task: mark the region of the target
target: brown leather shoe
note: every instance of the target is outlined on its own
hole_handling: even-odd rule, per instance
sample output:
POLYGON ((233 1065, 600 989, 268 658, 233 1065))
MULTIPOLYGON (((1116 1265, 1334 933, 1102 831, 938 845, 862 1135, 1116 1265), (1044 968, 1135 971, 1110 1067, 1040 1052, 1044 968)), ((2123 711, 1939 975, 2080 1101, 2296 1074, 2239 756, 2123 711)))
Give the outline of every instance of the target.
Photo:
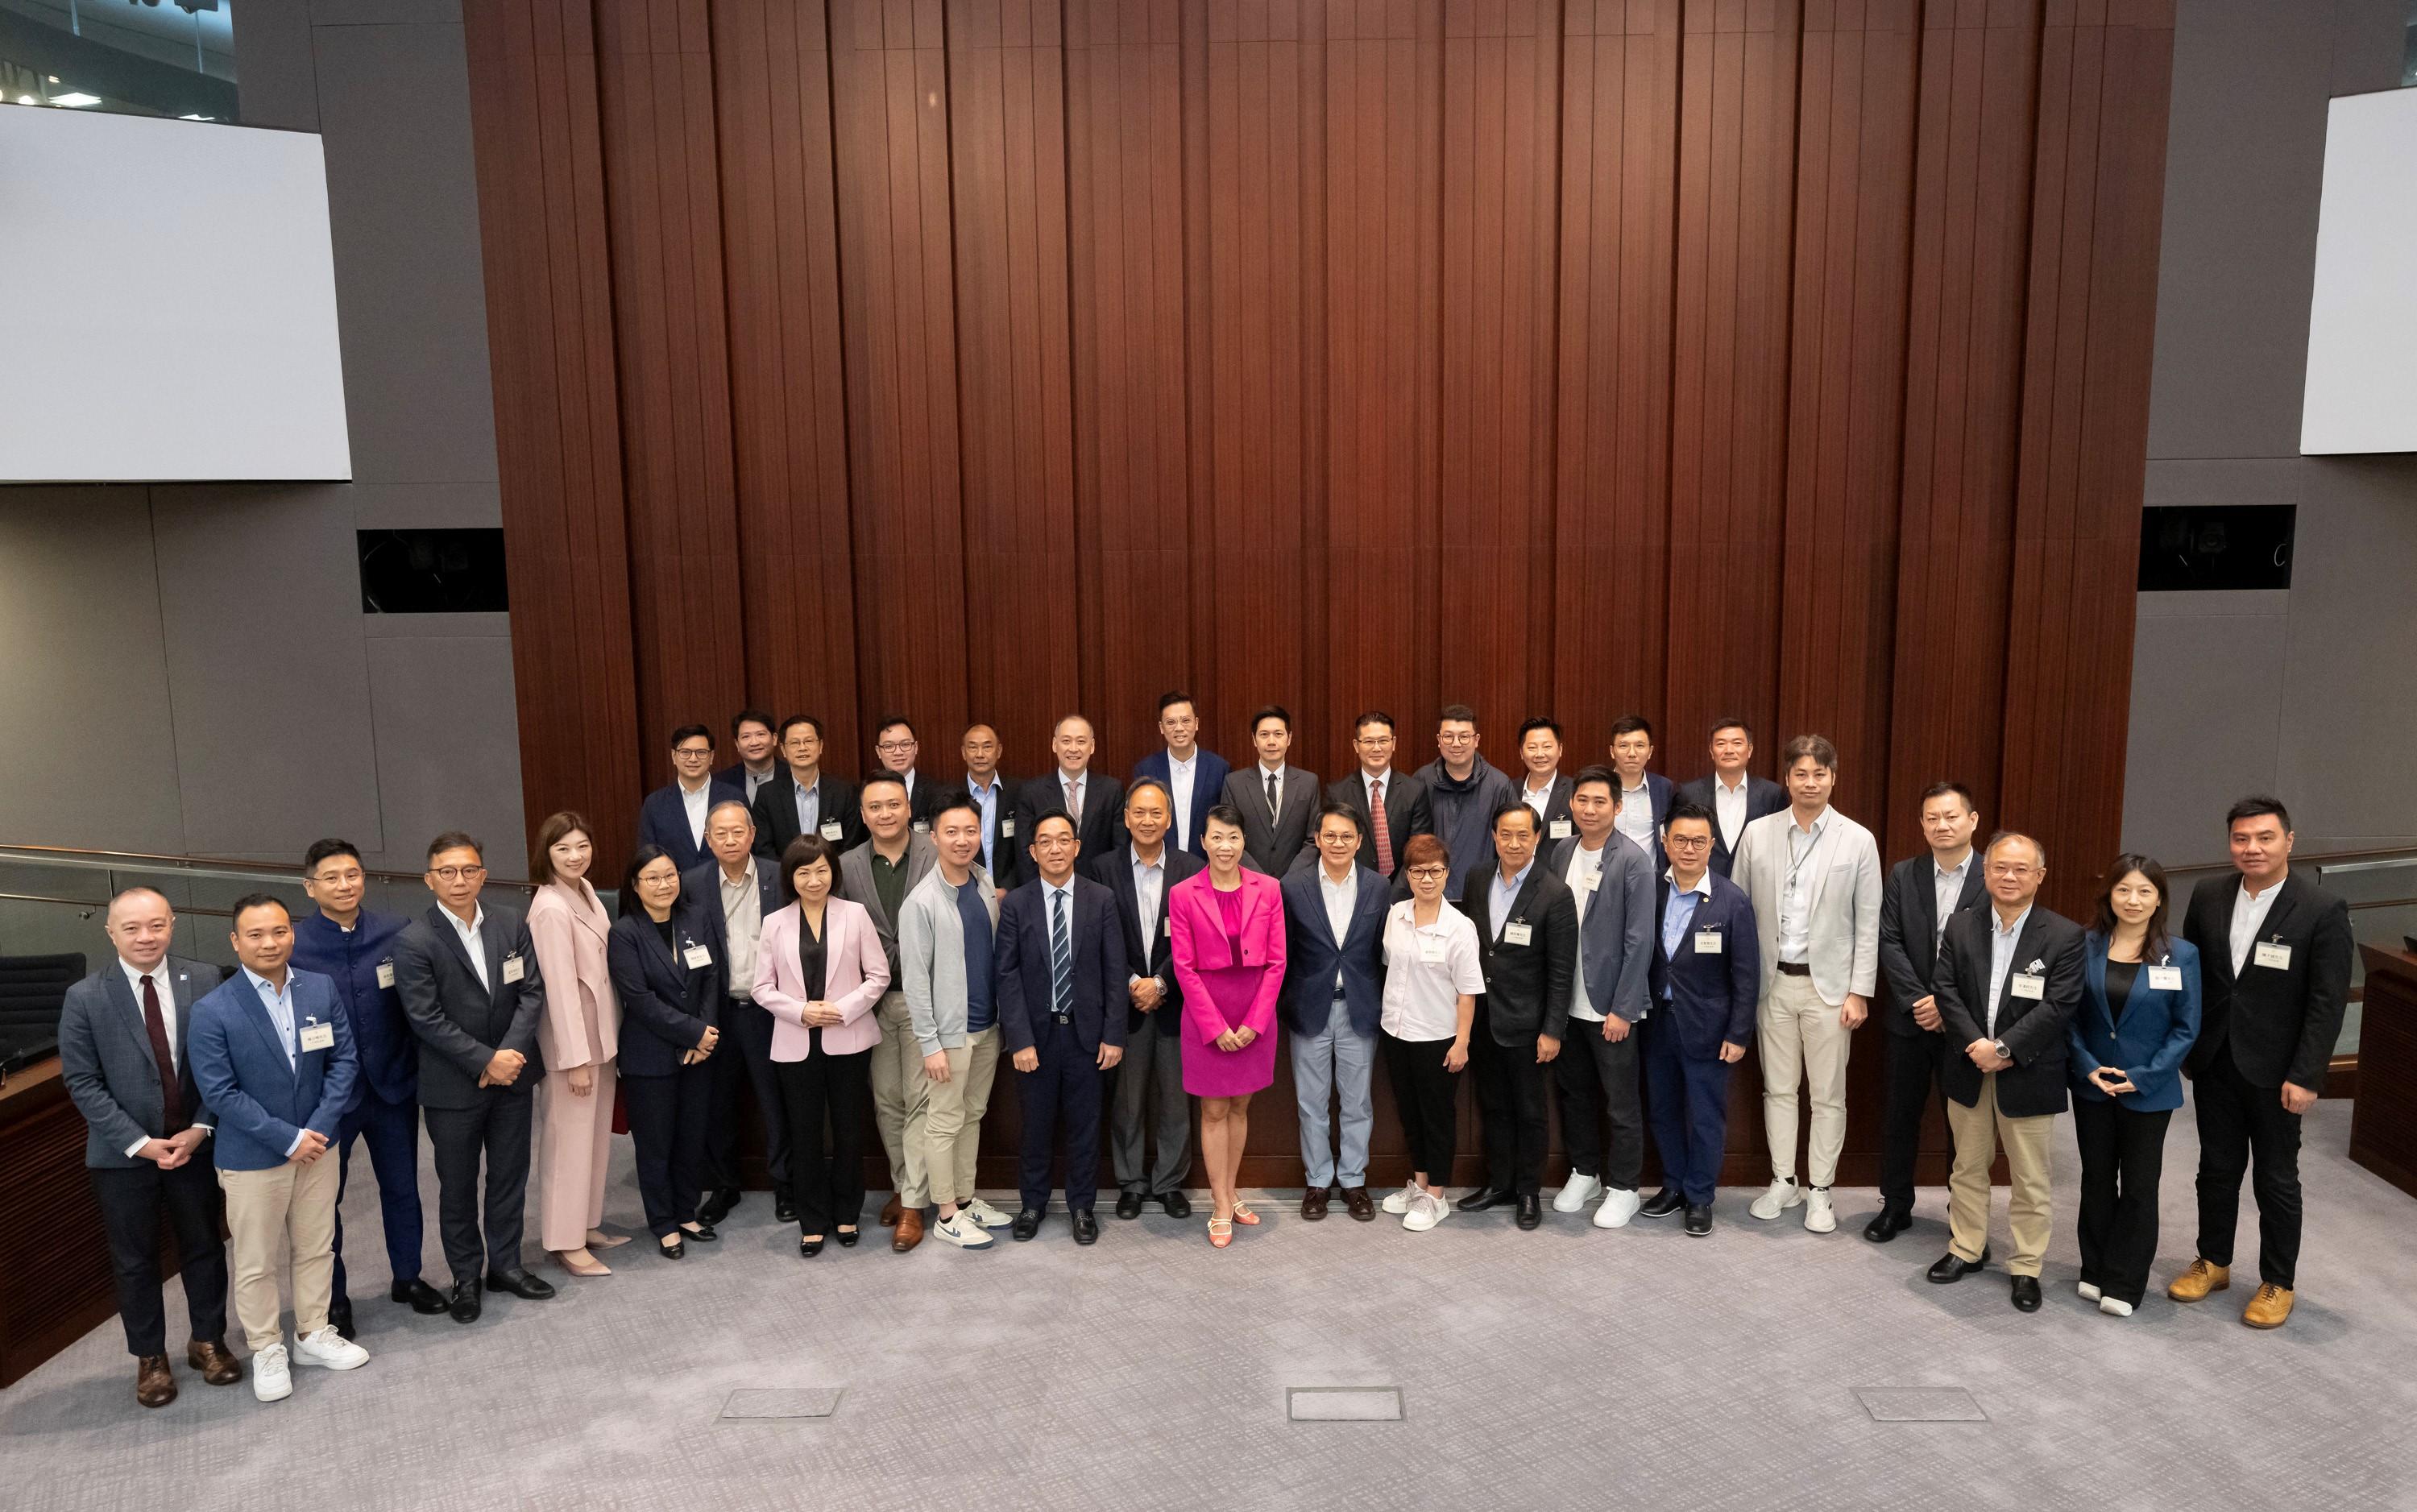
POLYGON ((2294 1305, 2294 1291, 2270 1283, 2263 1283, 2259 1287, 2244 1308, 2241 1321, 2250 1327, 2263 1329, 2278 1328, 2287 1322, 2294 1305))
POLYGON ((1316 1220, 1324 1218, 1328 1214, 1330 1198, 1329 1189, 1321 1187, 1305 1190, 1300 1205, 1300 1217, 1306 1220, 1316 1220))
POLYGON ((902 1254, 909 1252, 922 1241, 925 1233, 925 1225, 920 1211, 903 1208, 893 1228, 891 1246, 893 1252, 902 1254))
POLYGON ((196 1341, 189 1343, 188 1365, 202 1373, 206 1383, 213 1385, 232 1384, 244 1380, 245 1368, 241 1362, 227 1350, 222 1340, 196 1341))
POLYGON ((1365 1187, 1351 1187, 1344 1189, 1342 1194, 1348 1215, 1355 1220, 1365 1222, 1374 1220, 1376 1211, 1375 1203, 1365 1187))
POLYGON ((171 1370, 169 1358, 162 1354, 139 1358, 135 1395, 139 1403, 145 1408, 157 1409, 172 1403, 178 1394, 171 1370))
POLYGON ((894 1191, 880 1211, 878 1217, 879 1225, 885 1228, 893 1228, 899 1223, 903 1207, 898 1196, 894 1191))
POLYGON ((2204 1300, 2210 1293, 2228 1289, 2229 1267, 2214 1264, 2199 1257, 2167 1287, 2168 1299, 2182 1303, 2194 1303, 2204 1300))

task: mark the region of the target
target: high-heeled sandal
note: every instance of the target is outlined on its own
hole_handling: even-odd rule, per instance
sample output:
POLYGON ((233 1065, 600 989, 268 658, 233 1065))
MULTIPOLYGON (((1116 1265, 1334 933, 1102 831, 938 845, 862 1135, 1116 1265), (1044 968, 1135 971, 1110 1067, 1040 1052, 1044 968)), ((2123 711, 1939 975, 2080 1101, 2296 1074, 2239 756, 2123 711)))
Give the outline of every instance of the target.
POLYGON ((1233 1236, 1233 1225, 1231 1220, 1210 1217, 1207 1224, 1209 1241, 1213 1247, 1223 1248, 1230 1246, 1233 1236))
POLYGON ((1238 1200, 1233 1205, 1233 1221, 1247 1226, 1258 1226, 1261 1221, 1260 1217, 1254 1212, 1241 1201, 1238 1200))

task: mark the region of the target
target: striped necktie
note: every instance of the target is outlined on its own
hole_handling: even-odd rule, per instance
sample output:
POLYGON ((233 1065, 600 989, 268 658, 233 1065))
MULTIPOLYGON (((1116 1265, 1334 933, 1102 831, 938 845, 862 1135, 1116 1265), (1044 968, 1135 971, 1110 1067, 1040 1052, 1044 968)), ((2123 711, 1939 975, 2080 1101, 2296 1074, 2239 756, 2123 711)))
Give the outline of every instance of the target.
POLYGON ((1072 997, 1071 939, 1065 911, 1067 893, 1052 889, 1051 942, 1054 1011, 1060 1016, 1071 1016, 1072 997))

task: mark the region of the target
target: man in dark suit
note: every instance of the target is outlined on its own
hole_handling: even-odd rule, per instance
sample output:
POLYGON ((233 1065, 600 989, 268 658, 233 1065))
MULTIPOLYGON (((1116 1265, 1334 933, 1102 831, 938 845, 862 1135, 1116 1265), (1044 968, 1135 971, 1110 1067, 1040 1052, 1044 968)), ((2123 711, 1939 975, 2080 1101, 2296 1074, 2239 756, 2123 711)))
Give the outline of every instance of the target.
POLYGON ((1165 693, 1159 700, 1158 727, 1165 745, 1141 759, 1134 771, 1134 782, 1151 779, 1165 785, 1173 815, 1172 840, 1178 850, 1205 860, 1202 835, 1208 810, 1219 802, 1231 768, 1222 757, 1197 745, 1200 720, 1190 694, 1178 690, 1165 693))
POLYGON ((1735 848, 1748 823, 1789 807, 1786 791, 1777 783, 1747 773, 1755 744, 1750 727, 1741 717, 1725 716, 1715 718, 1709 741, 1713 772, 1677 788, 1676 798, 1705 808, 1714 818, 1714 851, 1710 866, 1716 874, 1728 878, 1735 848))
POLYGON ((2010 1170, 2011 1299, 2017 1311, 2035 1312, 2042 1304, 2038 1277, 2050 1235, 2050 1142, 2055 1117, 2067 1108, 2067 1027, 2085 990, 2086 959, 2081 927, 2034 903, 2047 869, 2044 849, 2029 836, 2002 831, 1992 839, 1982 856, 1990 905, 1953 915, 1941 933, 1933 986, 1949 1041, 1942 1072, 1955 1151, 1950 1184, 1950 1249, 1927 1273, 1931 1282, 1951 1283, 1986 1264, 1991 1165, 2001 1143, 2010 1170))
POLYGON ((741 711, 731 719, 731 729, 739 761, 713 774, 716 781, 737 790, 742 802, 751 802, 763 786, 779 779, 783 771, 774 718, 768 714, 752 708, 741 711))
POLYGON ((1517 748, 1523 770, 1517 788, 1517 796, 1538 813, 1543 843, 1570 839, 1574 830, 1568 807, 1573 782, 1558 769, 1564 748, 1561 727, 1547 716, 1526 719, 1518 731, 1517 748))
POLYGON ((1269 704, 1255 712, 1252 721, 1252 738, 1257 759, 1251 767, 1228 774, 1221 801, 1237 809, 1241 815, 1248 865, 1265 874, 1280 877, 1292 867, 1307 846, 1321 801, 1316 774, 1288 764, 1287 754, 1292 739, 1289 713, 1281 706, 1269 704))
POLYGON ((2318 1098, 2340 1031, 2355 951, 2347 904, 2288 867, 2294 836, 2283 803, 2263 795, 2242 799, 2227 814, 2228 848, 2236 874, 2199 882, 2187 907, 2183 935, 2199 952, 2204 1004, 2201 1032, 2183 1066, 2195 1083, 2199 1146, 2197 1258, 2167 1290, 2174 1301, 2195 1302, 2228 1285, 2242 1181, 2255 1161, 2253 1189, 2258 1209, 2260 1286, 2243 1310, 2243 1323, 2261 1328, 2279 1327, 2292 1311, 2302 1230, 2302 1193, 2298 1167, 2302 1118, 2318 1098))
POLYGON ((1115 1213, 1121 1220, 1138 1217, 1146 1202, 1159 1202, 1170 1217, 1187 1217, 1192 1210, 1180 1185, 1189 1166, 1192 1111, 1181 1075, 1181 993, 1173 970, 1167 903, 1171 888, 1203 869, 1205 861, 1174 846, 1171 837, 1173 797, 1160 779, 1140 776, 1126 792, 1124 822, 1130 843, 1118 851, 1083 858, 1080 870, 1111 893, 1122 930, 1127 964, 1125 1051, 1116 1074, 1110 1117, 1110 1146, 1119 1193, 1115 1213), (1155 1147, 1155 1159, 1146 1163, 1146 1135, 1155 1147))
POLYGON ((523 915, 513 909, 483 907, 479 897, 486 876, 479 842, 463 832, 448 831, 431 841, 425 882, 439 901, 396 937, 396 986, 419 1048, 418 1087, 438 1180, 440 1237, 453 1279, 448 1308, 458 1323, 475 1322, 482 1310, 481 1284, 535 1301, 554 1295, 551 1285, 522 1268, 521 1252, 536 1082, 541 1075, 535 1030, 543 1010, 543 982, 523 915), (479 1187, 482 1156, 485 1173, 483 1245, 479 1187))
POLYGON ((705 912, 714 938, 706 943, 723 967, 725 999, 720 1005, 721 1052, 710 1058, 704 1174, 707 1191, 696 1215, 707 1230, 716 1227, 743 1199, 739 1144, 741 1088, 752 1087, 765 1141, 764 1156, 778 1222, 794 1222, 797 1215, 790 1176, 786 1107, 769 1057, 774 1027, 770 1012, 753 1000, 752 989, 758 978, 757 942, 764 920, 784 904, 778 864, 756 854, 753 817, 739 805, 724 801, 707 818, 707 860, 681 877, 683 897, 710 902, 705 912))
MULTIPOLYGON (((1354 809, 1361 837, 1356 861, 1393 885, 1389 895, 1394 901, 1406 895, 1406 885, 1397 877, 1402 848, 1416 835, 1435 833, 1435 818, 1426 782, 1416 774, 1395 770, 1391 764, 1398 745, 1394 720, 1388 713, 1373 710, 1358 717, 1353 743, 1360 769, 1327 785, 1326 801, 1345 804, 1354 809)), ((1301 870, 1318 863, 1314 845, 1305 849, 1293 867, 1301 870)))
POLYGON ((1356 1221, 1374 1221, 1376 1208, 1365 1187, 1373 1124, 1373 1077, 1382 1009, 1383 942, 1391 892, 1382 877, 1355 860, 1362 842, 1357 814, 1347 804, 1329 802, 1320 811, 1315 837, 1318 864, 1291 871, 1282 882, 1286 925, 1286 973, 1279 1011, 1289 1038, 1305 1174, 1301 1217, 1321 1220, 1330 1209, 1330 1189, 1339 1184, 1347 1212, 1356 1221), (1340 1103, 1340 1155, 1331 1138, 1331 1103, 1340 1103))
POLYGON ((1573 781, 1569 803, 1573 835, 1543 843, 1542 868, 1570 887, 1578 915, 1578 947, 1571 1009, 1573 1041, 1555 1063, 1563 1132, 1573 1172, 1552 1204, 1556 1212, 1575 1213, 1599 1196, 1603 1201, 1592 1220, 1599 1229, 1623 1228, 1640 1208, 1637 1191, 1645 1136, 1636 1030, 1647 1017, 1650 932, 1654 922, 1654 883, 1647 854, 1616 832, 1619 781, 1608 766, 1585 766, 1573 781), (1607 1115, 1611 1139, 1602 1136, 1607 1115))
POLYGON ((1741 1060, 1755 1032, 1761 975, 1759 934, 1750 898, 1733 883, 1709 869, 1715 820, 1701 806, 1674 802, 1662 839, 1670 859, 1667 879, 1658 888, 1648 990, 1655 1007, 1644 1033, 1643 1063, 1653 1138, 1665 1172, 1663 1187, 1638 1209, 1643 1217, 1658 1219, 1684 1210, 1684 1232, 1694 1237, 1709 1236, 1725 1139, 1730 1066, 1741 1060))
POLYGON ((826 736, 818 717, 794 714, 782 722, 778 737, 785 769, 782 779, 764 785, 751 805, 756 832, 756 854, 777 863, 790 842, 804 833, 817 834, 840 854, 862 842, 864 837, 855 785, 820 768, 826 736))
POLYGON ((916 833, 929 833, 929 815, 951 790, 924 779, 917 770, 920 740, 910 721, 902 714, 891 713, 879 717, 874 727, 874 774, 895 777, 904 789, 908 827, 916 833))
POLYGON ((1017 839, 1016 807, 1020 787, 999 769, 1004 745, 992 726, 977 723, 965 730, 961 742, 961 755, 966 769, 963 786, 980 821, 981 845, 974 859, 991 878, 995 888, 1011 889, 1021 877, 1022 847, 1017 839))
POLYGON ((1889 989, 1882 1010, 1888 1037, 1887 1088, 1879 1189, 1882 1207, 1862 1232, 1868 1241, 1884 1244, 1909 1226, 1915 1193, 1914 1174, 1923 1120, 1950 1050, 1936 1000, 1934 975, 1938 938, 1950 917, 1984 902, 1983 866, 1972 845, 1979 819, 1970 791, 1959 782, 1934 782, 1923 794, 1920 820, 1929 850, 1896 865, 1886 881, 1878 927, 1879 965, 1889 989))
POLYGON ((164 895, 144 886, 118 893, 108 906, 105 928, 114 957, 66 993, 58 1032, 62 1081, 88 1127, 84 1158, 106 1232, 128 1351, 138 1359, 136 1399, 144 1407, 164 1407, 177 1396, 167 1353, 159 1251, 163 1219, 176 1244, 190 1323, 187 1363, 213 1385, 241 1381, 244 1368, 225 1348, 227 1274, 220 1230, 220 1195, 207 1145, 214 1120, 195 1084, 186 1050, 194 1001, 219 985, 219 968, 170 953, 175 919, 164 895))
POLYGON ((1667 869, 1668 860, 1661 848, 1660 834, 1677 793, 1669 779, 1647 769, 1655 752, 1654 732, 1649 719, 1632 713, 1614 720, 1608 751, 1620 781, 1619 830, 1652 858, 1656 876, 1667 869))
POLYGON ((1122 922, 1110 890, 1075 870, 1081 846, 1072 818, 1053 811, 1035 823, 1030 854, 1038 874, 1001 901, 995 965, 995 989, 1002 1041, 1017 1072, 1022 1118, 1021 1209, 1011 1225, 1013 1239, 1026 1241, 1037 1233, 1049 1200, 1053 1154, 1061 1131, 1066 1148, 1065 1190, 1076 1243, 1088 1246, 1099 1236, 1095 1204, 1102 1073, 1117 1067, 1126 1036, 1128 967, 1122 922))
POLYGON ((342 1250, 342 1204, 356 1141, 365 1142, 378 1188, 385 1244, 391 1276, 390 1299, 427 1316, 448 1311, 447 1299, 420 1278, 423 1223, 418 1182, 419 1111, 417 1096, 417 1047, 397 993, 392 946, 408 920, 365 909, 366 876, 357 849, 342 839, 314 841, 304 857, 303 888, 319 912, 294 921, 293 964, 332 979, 348 1018, 360 1071, 337 1134, 337 1212, 330 1321, 343 1338, 353 1338, 355 1328, 342 1250))
POLYGON ((708 726, 690 723, 673 732, 671 748, 676 780, 648 794, 643 803, 637 831, 637 844, 652 844, 665 851, 682 871, 695 867, 703 857, 706 817, 713 804, 727 799, 744 801, 743 789, 723 783, 710 774, 715 744, 708 726))
POLYGON ((1532 1231, 1542 1220, 1540 1184, 1548 1125, 1544 1067, 1558 1055, 1572 1002, 1578 934, 1574 898, 1561 879, 1535 863, 1541 830, 1532 809, 1513 798, 1494 814, 1491 832, 1495 869, 1467 880, 1462 907, 1476 930, 1486 990, 1476 1005, 1470 1038, 1489 1174, 1488 1184, 1459 1200, 1458 1209, 1470 1213, 1516 1202, 1518 1228, 1532 1231))
MULTIPOLYGON (((1034 827, 1041 817, 1053 810, 1065 812, 1075 824, 1081 851, 1093 856, 1115 851, 1124 842, 1121 831, 1122 785, 1117 779, 1090 770, 1097 745, 1091 722, 1079 714, 1062 717, 1053 732, 1052 747, 1056 770, 1026 782, 1017 795, 1012 839, 1018 864, 1017 878, 1027 881, 1034 873, 1030 854, 1034 827)), ((1009 886, 994 873, 993 882, 1003 894, 1009 886)))

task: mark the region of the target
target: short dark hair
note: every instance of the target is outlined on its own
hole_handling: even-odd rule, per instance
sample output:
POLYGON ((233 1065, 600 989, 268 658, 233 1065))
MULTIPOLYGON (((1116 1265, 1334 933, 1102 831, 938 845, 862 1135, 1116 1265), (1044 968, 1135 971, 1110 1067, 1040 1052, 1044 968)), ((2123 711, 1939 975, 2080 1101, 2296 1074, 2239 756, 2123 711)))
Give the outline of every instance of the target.
POLYGON ((1613 739, 1628 733, 1642 732, 1650 741, 1655 739, 1653 725, 1641 715, 1628 714, 1618 718, 1611 726, 1611 734, 1613 739))
POLYGON ((2152 858, 2134 852, 2116 855, 2099 883, 2093 930, 2110 939, 2118 923, 2112 905, 2112 891, 2128 875, 2136 871, 2156 889, 2159 902, 2148 920, 2141 959, 2146 963, 2168 953, 2167 921, 2172 895, 2164 868, 2152 858))
POLYGON ((1270 703, 1262 706, 1253 715, 1249 728, 1254 737, 1260 725, 1270 718, 1278 720, 1283 723, 1288 735, 1292 731, 1292 718, 1288 711, 1280 704, 1270 703))
POLYGON ((836 882, 836 867, 831 846, 817 834, 802 834, 788 843, 782 855, 780 879, 783 900, 794 901, 798 896, 795 884, 795 872, 818 861, 831 868, 836 882))
POLYGON ((483 847, 479 840, 464 831, 456 829, 441 832, 429 843, 427 857, 432 863, 436 855, 449 850, 464 848, 471 849, 483 865, 483 847))
POLYGON ((1243 817, 1239 809, 1233 805, 1221 802, 1210 809, 1205 815, 1203 828, 1204 835, 1208 824, 1221 824, 1239 829, 1243 828, 1243 817))
POLYGON ((1710 827, 1713 824, 1713 813, 1703 805, 1688 800, 1678 800, 1673 802, 1665 813, 1663 826, 1665 831, 1680 821, 1701 821, 1710 827))
POLYGON ((677 727, 672 733, 668 744, 676 750, 685 740, 703 736, 711 745, 715 739, 710 729, 707 724, 693 722, 677 727))
POLYGON ((1489 817, 1488 832, 1496 831, 1503 819, 1517 814, 1525 814, 1531 822, 1531 827, 1541 828, 1534 808, 1514 796, 1497 805, 1489 817))
POLYGON ((243 915, 252 909, 264 906, 276 906, 290 923, 292 916, 291 909, 282 900, 272 894, 265 892, 254 892, 244 896, 236 900, 230 912, 231 928, 239 926, 243 915))
POLYGON ((906 786, 904 776, 884 768, 875 771, 864 779, 859 787, 859 804, 872 788, 878 785, 896 785, 905 792, 906 786))
POLYGON ((909 719, 904 715, 892 712, 879 716, 874 726, 874 738, 877 743, 883 732, 892 727, 905 727, 910 738, 920 743, 920 736, 909 719))
POLYGON ((1039 831, 1053 819, 1066 824, 1072 834, 1079 841, 1079 826, 1072 816, 1063 807, 1053 806, 1044 809, 1033 820, 1029 833, 1024 837, 1027 841, 1038 839, 1039 831))
POLYGON ((1141 777, 1134 779, 1126 790, 1125 802, 1129 807, 1134 797, 1145 789, 1155 789, 1172 809, 1172 794, 1168 784, 1153 777, 1141 777))
POLYGON ((1541 716, 1531 718, 1523 722, 1518 730, 1516 739, 1518 743, 1523 744, 1528 735, 1539 730, 1550 731, 1558 743, 1565 739, 1562 728, 1555 718, 1541 716))
POLYGON ((656 859, 672 860, 676 873, 678 864, 662 846, 648 843, 638 846, 632 854, 624 872, 618 893, 616 915, 624 918, 645 916, 644 905, 638 896, 636 885, 641 872, 656 859))
POLYGON ((1620 802, 1621 785, 1616 770, 1607 764, 1597 763, 1581 767, 1573 779, 1573 794, 1578 789, 1589 784, 1600 783, 1609 787, 1615 807, 1620 802))
POLYGON ((1346 803, 1329 801, 1320 806, 1314 832, 1322 832, 1323 824, 1328 818, 1341 817, 1349 821, 1357 832, 1362 828, 1358 810, 1346 803))
POLYGON ((1964 783, 1950 779, 1933 782, 1921 794, 1921 801, 1924 806, 1931 799, 1952 794, 1960 797, 1969 812, 1977 812, 1977 802, 1971 790, 1964 783))
POLYGON ((1459 722, 1477 723, 1477 715, 1473 708, 1464 703, 1446 704, 1437 715, 1437 724, 1459 722))
POLYGON ((935 830, 942 816, 955 810, 964 810, 972 813, 979 824, 980 817, 980 809, 969 793, 959 785, 940 799, 929 814, 927 821, 935 830))
POLYGON ((1782 749, 1781 767, 1783 772, 1790 770, 1798 761, 1811 757, 1820 768, 1835 773, 1838 769, 1838 756, 1834 745, 1825 737, 1818 734, 1807 733, 1791 738, 1782 749))
POLYGON ((1734 728, 1743 732, 1750 744, 1754 738, 1754 729, 1744 718, 1732 714, 1716 716, 1708 728, 1707 738, 1716 737, 1722 731, 1734 728))
POLYGON ((335 856, 349 856, 357 863, 362 863, 361 852, 351 842, 342 839, 327 838, 313 842, 306 851, 303 859, 302 869, 305 878, 312 876, 323 862, 335 856))
POLYGON ((533 840, 529 860, 529 881, 540 885, 548 885, 555 880, 550 852, 553 845, 573 832, 586 835, 592 843, 595 837, 594 829, 580 814, 570 810, 562 810, 551 815, 540 824, 533 840))
POLYGON ((790 729, 801 724, 812 728, 818 740, 828 740, 823 723, 818 717, 805 714, 794 714, 782 719, 776 733, 776 739, 783 745, 790 729))
POLYGON ((1167 709, 1178 703, 1193 706, 1196 714, 1196 701, 1186 691, 1178 689, 1167 691, 1162 694, 1157 701, 1157 712, 1162 718, 1167 709))
POLYGON ((1359 715, 1353 727, 1355 736, 1371 724, 1381 724, 1391 733, 1395 733, 1397 728, 1394 718, 1388 713, 1381 710, 1371 709, 1359 715))
POLYGON ((776 730, 776 721, 772 716, 756 708, 746 708, 733 716, 730 722, 730 730, 735 739, 743 726, 751 722, 762 725, 768 733, 776 730))
POLYGON ((2226 814, 2227 830, 2241 821, 2270 814, 2276 817, 2287 834, 2293 831, 2288 810, 2280 799, 2268 794, 2253 794, 2242 797, 2232 805, 2226 814))

